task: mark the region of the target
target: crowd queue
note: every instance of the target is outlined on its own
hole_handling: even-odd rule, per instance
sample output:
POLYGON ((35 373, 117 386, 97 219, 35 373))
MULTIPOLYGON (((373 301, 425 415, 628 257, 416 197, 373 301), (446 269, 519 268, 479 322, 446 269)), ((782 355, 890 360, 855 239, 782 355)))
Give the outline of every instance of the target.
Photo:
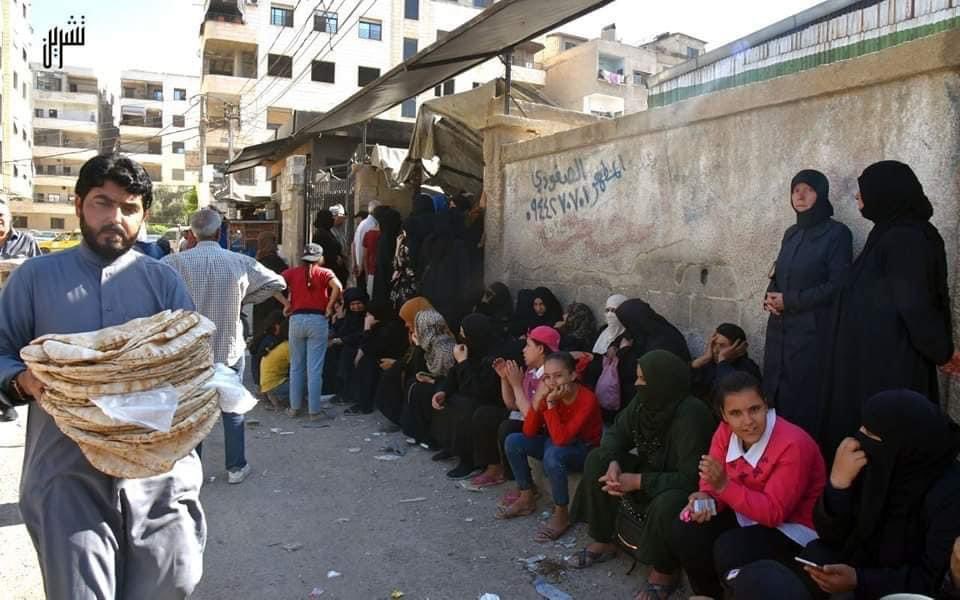
MULTIPOLYGON (((193 247, 163 260, 181 277, 143 287, 140 312, 166 308, 162 299, 172 295, 215 320, 215 359, 243 373, 247 354, 266 407, 316 428, 330 427, 338 417, 380 413, 436 461, 452 461, 446 475, 469 489, 504 488, 495 511, 497 519, 529 518, 549 498, 551 517, 530 532, 540 543, 559 539, 576 523, 585 523, 590 540, 567 560, 571 569, 588 569, 625 552, 651 569, 636 599, 665 600, 680 586, 683 572, 695 594, 715 598, 877 598, 905 592, 960 599, 960 429, 941 409, 937 370, 954 356, 944 241, 930 221, 934 210, 910 167, 886 160, 868 167, 859 178, 858 207, 874 227, 855 260, 850 229, 834 219, 827 178, 815 170, 800 171, 789 185, 789 198, 798 221, 785 232, 762 304, 768 316, 763 366, 750 359, 746 332, 736 323, 718 323, 701 354, 692 355, 683 333, 642 299, 611 293, 599 323, 589 307, 577 302, 564 305, 546 286, 513 292, 503 283, 482 284, 483 208, 469 196, 417 195, 410 216, 372 201, 350 240, 344 229, 345 211, 340 205, 320 212, 298 267, 287 267, 269 233, 261 238, 256 259, 220 247, 220 215, 204 209, 192 217, 193 247), (239 313, 243 304, 255 304, 253 335, 245 341, 239 313)), ((33 258, 16 272, 0 301, 0 376, 31 397, 43 386, 13 358, 20 347, 47 330, 80 330, 66 313, 50 326, 23 303, 67 282, 59 265, 69 259, 92 278, 123 277, 127 287, 142 284, 131 268, 115 273, 111 260, 157 269, 129 252, 138 225, 130 198, 150 196, 144 170, 127 159, 97 157, 85 166, 77 187, 86 243, 74 256, 33 258)), ((82 476, 43 487, 65 468, 89 473, 63 436, 32 405, 28 448, 46 448, 77 460, 66 466, 51 461, 60 454, 30 451, 25 465, 25 490, 46 490, 20 500, 26 521, 47 536, 35 539, 51 597, 79 597, 68 590, 109 590, 138 567, 146 572, 189 555, 197 540, 174 536, 157 557, 112 567, 109 539, 132 539, 154 511, 140 512, 85 541, 103 550, 92 558, 79 541, 73 550, 56 546, 52 531, 73 531, 111 511, 104 493, 81 502, 83 511, 56 511, 58 498, 87 498, 82 476)), ((243 448, 243 415, 223 415, 229 482, 241 483, 249 472, 243 448)), ((128 485, 144 507, 171 501, 161 485, 128 485)), ((197 581, 167 578, 164 597, 183 597, 197 581)), ((89 309, 111 311, 119 287, 89 309)), ((92 322, 140 316, 127 308, 114 319, 91 313, 92 322)))
POLYGON ((507 520, 537 514, 540 496, 549 494, 552 516, 532 534, 541 543, 559 539, 574 523, 586 523, 591 541, 569 559, 569 567, 581 569, 605 562, 625 550, 652 569, 637 599, 664 600, 674 593, 684 571, 695 594, 706 596, 819 598, 841 593, 869 599, 903 591, 948 597, 959 582, 948 574, 954 542, 960 537, 960 465, 960 429, 941 411, 937 367, 949 362, 954 354, 944 242, 930 220, 934 211, 913 171, 905 164, 885 160, 864 170, 856 197, 862 216, 874 223, 864 249, 854 261, 850 228, 834 219, 827 178, 819 171, 803 170, 790 183, 790 202, 798 221, 785 232, 762 304, 769 316, 762 367, 749 357, 746 332, 735 323, 718 323, 701 355, 692 357, 683 334, 642 299, 611 294, 599 325, 589 306, 563 303, 546 287, 512 293, 503 282, 480 288, 482 231, 472 198, 419 195, 409 218, 374 202, 357 229, 352 250, 334 237, 335 215, 322 214, 302 266, 282 272, 290 295, 285 311, 272 314, 250 346, 269 407, 326 427, 335 418, 334 405, 346 405, 345 416, 380 412, 414 444, 433 452, 433 461, 455 460, 446 475, 471 490, 507 485, 495 516, 507 520), (530 459, 539 461, 548 490, 538 489, 530 459), (357 287, 342 289, 351 263, 357 287), (571 490, 570 473, 583 473, 578 486, 571 490))

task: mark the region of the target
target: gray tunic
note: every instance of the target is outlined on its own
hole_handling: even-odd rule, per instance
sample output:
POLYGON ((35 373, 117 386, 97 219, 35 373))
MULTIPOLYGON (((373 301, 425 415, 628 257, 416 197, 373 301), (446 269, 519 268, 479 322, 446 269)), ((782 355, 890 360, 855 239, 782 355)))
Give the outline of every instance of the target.
MULTIPOLYGON (((37 551, 48 599, 129 598, 184 598, 190 594, 202 575, 202 553, 207 531, 199 497, 203 469, 195 452, 180 460, 168 474, 140 479, 115 479, 96 470, 87 461, 77 444, 62 434, 53 421, 37 404, 30 404, 20 494, 20 510, 37 551)), ((170 267, 132 250, 110 263, 83 245, 73 249, 30 259, 13 273, 0 294, 0 385, 6 386, 24 367, 19 357, 20 350, 36 337, 48 333, 72 333, 95 330, 169 309, 194 309, 183 281, 170 267)))

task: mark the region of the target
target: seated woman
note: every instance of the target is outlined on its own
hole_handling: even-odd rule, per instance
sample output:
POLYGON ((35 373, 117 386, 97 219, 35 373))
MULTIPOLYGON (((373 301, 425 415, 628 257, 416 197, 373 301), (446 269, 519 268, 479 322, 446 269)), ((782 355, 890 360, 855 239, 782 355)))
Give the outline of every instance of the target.
POLYGON ((501 282, 494 282, 484 291, 480 301, 477 305, 474 312, 486 315, 491 318, 503 329, 505 334, 508 332, 512 320, 514 316, 513 302, 509 288, 501 282))
MULTIPOLYGON (((825 485, 826 468, 816 442, 803 429, 777 416, 776 411, 768 406, 757 377, 744 372, 735 372, 723 378, 717 385, 716 401, 723 420, 713 437, 709 453, 700 460, 700 491, 692 494, 686 508, 674 523, 670 545, 696 594, 722 599, 724 591, 721 581, 731 571, 760 560, 772 560, 801 573, 795 558, 817 535, 813 528, 813 509, 825 485)), ((663 582, 659 594, 673 588, 679 578, 679 572, 656 572, 663 582)), ((655 599, 661 597, 652 592, 647 596, 655 599)))
POLYGON ((820 540, 809 547, 803 556, 820 565, 823 569, 805 568, 806 572, 821 590, 830 594, 851 593, 857 598, 880 598, 888 594, 903 593, 936 595, 950 567, 951 549, 960 533, 960 512, 956 509, 960 492, 960 465, 956 460, 960 450, 960 427, 940 412, 939 407, 918 393, 902 389, 882 392, 868 399, 862 408, 861 427, 854 435, 843 440, 837 450, 827 486, 816 507, 814 519, 820 540))
POLYGON ((391 304, 387 302, 371 303, 365 319, 365 330, 355 360, 355 365, 349 386, 343 391, 354 404, 343 413, 350 416, 373 413, 376 390, 383 370, 381 365, 383 360, 397 360, 403 357, 408 348, 408 333, 403 323, 396 315, 391 304))
MULTIPOLYGON (((330 339, 324 366, 324 392, 328 394, 340 394, 346 387, 351 378, 356 354, 363 336, 368 297, 362 289, 354 287, 344 291, 342 311, 331 325, 330 339)), ((332 400, 332 404, 343 404, 347 402, 341 396, 332 400)))
POLYGON ((723 322, 707 342, 703 355, 693 360, 691 364, 693 372, 693 394, 708 403, 712 403, 716 384, 730 373, 740 371, 749 373, 758 379, 762 378, 760 368, 748 355, 748 346, 745 332, 739 326, 723 322))
POLYGON ((500 508, 497 517, 506 519, 533 514, 537 509, 528 457, 542 460, 545 473, 550 482, 554 506, 551 518, 539 531, 535 539, 540 542, 553 541, 562 536, 571 526, 568 510, 569 498, 567 473, 581 471, 588 452, 599 445, 603 427, 601 414, 593 392, 575 381, 575 361, 569 353, 552 353, 545 361, 543 377, 524 419, 523 432, 510 434, 505 440, 505 450, 515 476, 520 496, 511 505, 500 508))
POLYGON ((510 333, 515 337, 521 337, 534 328, 540 326, 547 326, 554 327, 563 317, 563 310, 562 306, 553 293, 547 287, 539 287, 532 291, 528 289, 518 292, 517 304, 513 322, 510 327, 510 333))
POLYGON ((406 392, 400 423, 403 431, 408 437, 408 443, 418 443, 430 449, 432 440, 430 436, 430 417, 432 412, 431 399, 446 376, 455 363, 453 352, 456 342, 446 322, 440 313, 432 309, 420 311, 415 318, 415 330, 410 339, 422 357, 418 370, 407 369, 405 386, 406 392))
POLYGON ((478 467, 484 467, 474 463, 474 436, 472 428, 474 412, 481 406, 502 405, 499 379, 493 367, 494 359, 512 357, 516 353, 511 343, 504 339, 489 317, 475 313, 464 318, 461 328, 461 336, 465 342, 454 347, 454 357, 457 364, 452 368, 439 390, 432 398, 431 435, 445 449, 436 459, 452 456, 459 457, 459 464, 446 475, 452 479, 464 479, 474 474, 478 467))
POLYGON ((272 312, 264 318, 260 324, 261 329, 251 338, 248 344, 248 350, 251 356, 251 371, 253 380, 256 385, 260 386, 260 363, 264 356, 280 342, 277 336, 278 328, 285 319, 281 310, 277 310, 272 312))
POLYGON ((556 329, 561 333, 563 349, 569 351, 588 351, 593 347, 597 337, 596 320, 592 311, 588 306, 582 303, 575 302, 568 305, 562 320, 555 325, 556 329))
MULTIPOLYGON (((638 537, 624 540, 637 549, 634 553, 636 559, 651 566, 659 573, 674 573, 680 565, 667 546, 671 526, 687 502, 689 494, 697 489, 699 460, 708 449, 716 422, 708 406, 690 394, 690 369, 688 363, 670 352, 659 350, 644 355, 636 364, 636 397, 618 416, 613 426, 605 432, 600 446, 588 455, 572 507, 572 521, 588 523, 590 536, 594 541, 572 557, 569 563, 572 568, 585 568, 617 556, 617 512, 624 509, 639 524, 638 537)), ((674 580, 661 578, 649 582, 654 586, 674 585, 674 580)), ((658 598, 648 593, 647 598, 658 598)))
POLYGON ((272 336, 276 343, 274 347, 268 350, 259 362, 259 379, 261 392, 267 396, 269 403, 263 406, 267 410, 283 410, 289 406, 289 386, 290 352, 288 338, 289 320, 283 319, 272 327, 272 336))
MULTIPOLYGON (((494 362, 494 369, 500 378, 502 405, 481 406, 474 413, 473 427, 474 437, 474 463, 487 466, 484 472, 471 479, 469 488, 478 489, 499 485, 513 478, 504 450, 505 439, 509 434, 523 432, 523 423, 544 372, 544 364, 547 356, 559 350, 560 334, 553 328, 542 326, 532 330, 528 335, 522 353, 526 369, 522 372, 516 362, 500 359, 494 362)), ((516 500, 519 494, 509 491, 500 504, 509 504, 516 500)))
MULTIPOLYGON (((413 342, 415 335, 417 318, 426 311, 436 312, 428 300, 422 297, 416 297, 407 301, 401 306, 399 314, 406 327, 411 345, 400 359, 386 358, 379 361, 381 372, 375 393, 375 405, 386 418, 394 424, 387 428, 392 431, 399 431, 410 384, 415 381, 417 373, 427 371, 423 349, 413 342)), ((452 352, 449 361, 453 361, 452 352)), ((441 316, 441 323, 446 327, 441 316)))

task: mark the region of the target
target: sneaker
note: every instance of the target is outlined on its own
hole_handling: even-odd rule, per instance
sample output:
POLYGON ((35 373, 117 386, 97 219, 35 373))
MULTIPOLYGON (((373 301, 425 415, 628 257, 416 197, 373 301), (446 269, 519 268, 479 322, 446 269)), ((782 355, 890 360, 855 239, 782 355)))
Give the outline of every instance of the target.
POLYGON ((457 480, 465 479, 474 474, 480 472, 478 468, 471 464, 461 461, 457 466, 446 473, 446 477, 450 479, 457 480))
POLYGON ((251 472, 251 468, 249 463, 240 468, 228 471, 228 484, 241 484, 251 472))

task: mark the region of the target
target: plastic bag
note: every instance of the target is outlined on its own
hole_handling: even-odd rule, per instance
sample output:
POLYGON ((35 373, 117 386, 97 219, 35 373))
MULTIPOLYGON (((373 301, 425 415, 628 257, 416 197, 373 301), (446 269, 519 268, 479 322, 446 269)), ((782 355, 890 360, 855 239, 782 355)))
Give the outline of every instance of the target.
POLYGON ((621 401, 621 393, 618 370, 619 358, 604 356, 603 361, 603 370, 595 386, 595 393, 602 409, 609 411, 616 411, 620 409, 621 401))
POLYGON ((179 398, 175 388, 169 385, 165 385, 158 388, 142 392, 117 395, 108 395, 91 398, 92 402, 111 418, 121 422, 139 425, 162 432, 166 432, 170 430, 177 407, 179 398))
POLYGON ((213 387, 219 391, 219 403, 222 411, 227 413, 244 414, 252 410, 258 401, 256 397, 252 395, 242 383, 237 372, 221 363, 216 363, 214 376, 203 386, 207 388, 213 387))

